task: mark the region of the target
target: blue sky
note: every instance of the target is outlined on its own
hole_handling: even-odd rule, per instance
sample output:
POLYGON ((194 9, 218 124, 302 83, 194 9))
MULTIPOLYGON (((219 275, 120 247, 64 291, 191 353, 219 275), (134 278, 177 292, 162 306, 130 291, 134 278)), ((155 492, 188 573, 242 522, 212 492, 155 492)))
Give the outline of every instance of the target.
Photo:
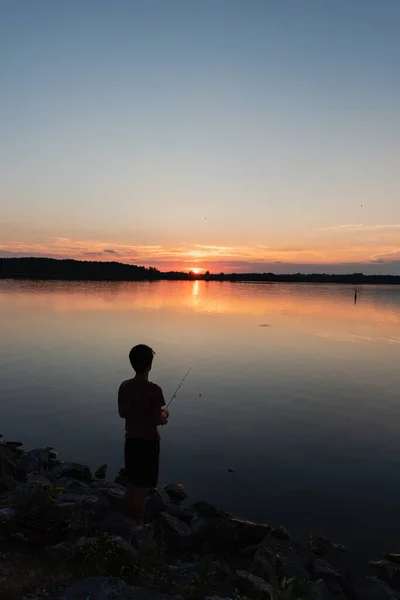
POLYGON ((32 1, 0 2, 0 73, 2 84, 0 171, 0 254, 64 256, 107 260, 112 254, 120 260, 162 267, 261 270, 277 263, 275 271, 317 265, 315 269, 346 269, 365 264, 365 271, 400 272, 400 215, 398 166, 400 151, 400 3, 396 1, 228 0, 32 1))

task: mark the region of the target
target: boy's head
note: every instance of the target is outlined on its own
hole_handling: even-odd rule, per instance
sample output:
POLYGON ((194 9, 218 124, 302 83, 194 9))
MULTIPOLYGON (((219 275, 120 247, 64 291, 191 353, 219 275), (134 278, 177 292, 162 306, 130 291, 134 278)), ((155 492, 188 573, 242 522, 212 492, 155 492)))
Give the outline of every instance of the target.
POLYGON ((131 364, 133 368, 137 374, 143 374, 150 371, 152 366, 153 359, 155 352, 148 346, 143 344, 139 344, 132 348, 129 354, 129 359, 131 364))

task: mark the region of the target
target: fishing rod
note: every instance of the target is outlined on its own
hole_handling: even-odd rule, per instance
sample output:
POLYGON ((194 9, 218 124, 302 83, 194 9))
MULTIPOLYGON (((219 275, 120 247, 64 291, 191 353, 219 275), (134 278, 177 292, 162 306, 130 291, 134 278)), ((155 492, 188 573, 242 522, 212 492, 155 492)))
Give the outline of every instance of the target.
POLYGON ((185 380, 188 376, 190 372, 192 369, 192 367, 190 367, 179 384, 177 388, 171 398, 166 407, 168 409, 173 400, 176 396, 179 390, 183 384, 185 380))

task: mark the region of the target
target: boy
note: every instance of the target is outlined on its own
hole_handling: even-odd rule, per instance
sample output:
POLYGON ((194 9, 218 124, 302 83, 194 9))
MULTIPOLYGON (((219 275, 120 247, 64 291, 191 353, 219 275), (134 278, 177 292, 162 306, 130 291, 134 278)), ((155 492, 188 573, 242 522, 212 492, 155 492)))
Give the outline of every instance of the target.
POLYGON ((163 408, 165 403, 161 388, 148 380, 155 352, 149 347, 142 344, 132 348, 129 355, 129 360, 136 374, 134 378, 122 382, 118 394, 118 405, 120 417, 125 419, 125 468, 128 481, 125 498, 127 514, 135 519, 139 525, 143 523, 144 512, 149 489, 157 486, 159 465, 160 441, 158 426, 166 423, 169 415, 167 410, 163 408))

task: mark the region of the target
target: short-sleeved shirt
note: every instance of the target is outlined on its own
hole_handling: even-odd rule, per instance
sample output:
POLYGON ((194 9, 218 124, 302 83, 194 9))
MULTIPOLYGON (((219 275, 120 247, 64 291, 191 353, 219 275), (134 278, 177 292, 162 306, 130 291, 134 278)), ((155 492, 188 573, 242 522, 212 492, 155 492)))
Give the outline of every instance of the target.
POLYGON ((161 388, 156 384, 145 380, 133 378, 125 381, 120 385, 118 396, 118 404, 120 417, 125 418, 125 438, 137 438, 147 440, 159 440, 158 422, 156 414, 165 404, 164 398, 161 388))

